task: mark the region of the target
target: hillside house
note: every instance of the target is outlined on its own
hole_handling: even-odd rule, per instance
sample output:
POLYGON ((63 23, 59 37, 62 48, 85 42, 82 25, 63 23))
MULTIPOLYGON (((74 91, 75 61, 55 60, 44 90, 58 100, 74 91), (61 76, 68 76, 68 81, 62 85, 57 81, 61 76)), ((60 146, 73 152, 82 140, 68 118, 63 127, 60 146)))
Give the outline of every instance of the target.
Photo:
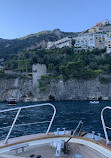
POLYGON ((111 33, 108 33, 105 37, 106 45, 106 49, 107 53, 111 53, 111 33))
POLYGON ((103 21, 98 23, 90 29, 87 31, 90 33, 106 33, 111 31, 111 21, 110 21, 107 19, 103 20, 101 20, 103 21))
POLYGON ((107 53, 110 53, 111 55, 111 40, 110 38, 107 42, 106 47, 107 53))
POLYGON ((85 49, 92 48, 93 49, 95 45, 93 37, 93 35, 87 34, 82 34, 78 35, 80 36, 74 37, 75 41, 75 45, 73 45, 77 48, 85 49))
POLYGON ((111 24, 111 21, 110 21, 107 19, 103 20, 102 19, 102 24, 105 25, 111 24))
POLYGON ((87 34, 82 34, 77 37, 73 38, 75 39, 75 45, 73 45, 77 48, 76 49, 80 48, 78 49, 91 49, 98 48, 102 49, 106 47, 105 43, 105 39, 104 34, 91 34, 85 33, 87 34))
POLYGON ((66 37, 64 38, 63 38, 57 41, 53 42, 51 42, 49 41, 47 45, 47 49, 54 48, 61 48, 66 46, 71 47, 72 45, 72 38, 70 37, 66 37))

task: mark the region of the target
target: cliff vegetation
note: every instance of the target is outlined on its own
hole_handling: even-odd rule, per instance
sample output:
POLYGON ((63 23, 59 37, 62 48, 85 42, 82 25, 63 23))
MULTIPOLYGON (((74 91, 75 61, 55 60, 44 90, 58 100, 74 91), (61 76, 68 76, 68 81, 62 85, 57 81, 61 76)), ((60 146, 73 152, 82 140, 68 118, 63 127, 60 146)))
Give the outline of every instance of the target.
POLYGON ((59 79, 61 78, 66 81, 66 80, 75 78, 76 79, 82 79, 89 80, 93 78, 96 78, 99 74, 100 78, 100 82, 105 84, 111 82, 111 76, 110 78, 111 72, 111 55, 104 53, 107 51, 104 49, 95 49, 91 51, 81 50, 80 52, 76 52, 72 46, 72 48, 66 47, 65 47, 60 49, 61 48, 49 49, 50 50, 44 49, 36 49, 28 51, 23 51, 20 53, 15 55, 11 55, 9 59, 4 62, 5 68, 5 69, 9 69, 14 71, 25 72, 30 72, 32 68, 32 65, 37 63, 44 64, 47 66, 48 71, 48 75, 42 77, 40 83, 40 88, 41 90, 45 90, 46 85, 53 79, 59 79))

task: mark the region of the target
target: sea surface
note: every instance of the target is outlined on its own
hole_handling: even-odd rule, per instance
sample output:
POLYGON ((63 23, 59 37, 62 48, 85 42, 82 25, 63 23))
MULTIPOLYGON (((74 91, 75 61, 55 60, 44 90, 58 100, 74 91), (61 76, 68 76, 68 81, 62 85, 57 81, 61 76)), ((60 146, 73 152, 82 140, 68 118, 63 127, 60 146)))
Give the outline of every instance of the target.
MULTIPOLYGON (((111 106, 111 101, 102 101, 101 100, 99 104, 89 104, 89 101, 68 101, 64 102, 50 102, 56 107, 57 111, 54 121, 50 130, 51 131, 56 131, 57 127, 61 129, 65 127, 68 130, 74 130, 76 127, 79 121, 81 120, 84 122, 83 126, 83 130, 87 132, 91 132, 94 131, 97 133, 101 133, 102 136, 104 136, 103 130, 100 117, 101 111, 103 107, 107 106, 111 106)), ((45 107, 39 107, 22 110, 16 122, 16 125, 21 123, 23 124, 35 122, 49 121, 52 117, 53 111, 52 107, 48 106, 43 106, 45 107)), ((48 123, 44 123, 42 124, 36 124, 14 127, 10 136, 11 137, 20 136, 30 134, 42 133, 46 132, 48 125, 48 123)), ((10 126, 17 112, 18 111, 13 112, 12 110, 11 112, 7 112, 1 113, 0 114, 0 138, 4 140, 9 130, 9 128, 7 128, 1 129, 3 127, 10 126)), ((30 105, 35 105, 40 103, 19 103, 15 106, 9 105, 6 104, 8 103, 0 103, 0 110, 13 108, 30 105)), ((107 126, 111 127, 111 110, 105 110, 104 115, 105 120, 106 122, 106 126, 107 126)), ((109 138, 111 138, 111 130, 108 130, 109 138)))

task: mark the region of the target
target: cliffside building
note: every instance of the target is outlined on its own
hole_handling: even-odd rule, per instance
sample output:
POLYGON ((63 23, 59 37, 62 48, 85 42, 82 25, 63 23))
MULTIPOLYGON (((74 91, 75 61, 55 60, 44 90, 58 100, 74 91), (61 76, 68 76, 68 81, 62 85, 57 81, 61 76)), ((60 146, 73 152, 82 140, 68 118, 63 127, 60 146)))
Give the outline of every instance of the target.
POLYGON ((106 48, 107 52, 107 53, 111 53, 111 21, 110 21, 107 19, 105 19, 98 23, 90 29, 85 33, 86 32, 83 32, 79 34, 78 35, 78 36, 72 38, 68 37, 66 37, 54 42, 50 42, 50 40, 47 45, 47 49, 54 48, 61 48, 66 46, 71 47, 72 45, 72 39, 76 40, 75 41, 74 47, 75 47, 74 49, 76 50, 87 49, 91 50, 95 48, 103 49, 106 48))
POLYGON ((104 34, 91 34, 85 33, 87 34, 82 34, 77 37, 73 38, 75 39, 75 45, 73 45, 77 48, 75 49, 91 49, 98 48, 102 49, 105 48, 106 44, 105 46, 105 39, 104 34))
POLYGON ((111 32, 109 33, 105 36, 106 44, 106 49, 107 53, 111 53, 111 32))
POLYGON ((89 30, 88 32, 91 33, 104 33, 111 32, 111 21, 110 21, 107 19, 103 20, 101 20, 103 21, 98 23, 90 29, 89 30))
POLYGON ((71 47, 72 45, 72 38, 70 37, 66 37, 64 38, 63 38, 57 41, 53 42, 51 42, 49 41, 47 45, 47 49, 54 48, 58 48, 56 47, 61 48, 66 46, 71 47))
POLYGON ((93 49, 95 45, 93 38, 93 35, 87 34, 82 34, 74 38, 75 40, 75 45, 74 45, 78 50, 78 48, 81 49, 85 49, 92 48, 93 49))
POLYGON ((111 24, 111 21, 110 21, 107 19, 103 20, 102 19, 102 24, 105 25, 111 24))
POLYGON ((89 28, 89 33, 93 33, 98 32, 100 31, 98 30, 104 26, 102 22, 100 22, 98 23, 90 29, 89 28))
POLYGON ((107 53, 111 53, 111 39, 109 39, 106 44, 107 53))

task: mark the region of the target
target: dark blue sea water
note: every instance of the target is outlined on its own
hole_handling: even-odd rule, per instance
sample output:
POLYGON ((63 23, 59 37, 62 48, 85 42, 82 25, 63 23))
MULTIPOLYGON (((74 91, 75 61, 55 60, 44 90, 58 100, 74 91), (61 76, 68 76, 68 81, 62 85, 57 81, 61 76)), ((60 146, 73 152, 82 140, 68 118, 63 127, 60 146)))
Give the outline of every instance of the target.
MULTIPOLYGON (((83 120, 84 124, 83 126, 83 130, 87 132, 96 131, 96 133, 101 133, 103 137, 104 135, 100 117, 101 111, 103 107, 107 106, 111 106, 111 101, 102 101, 101 100, 99 104, 89 104, 89 101, 69 101, 65 102, 52 102, 52 104, 56 106, 57 111, 55 119, 53 123, 50 131, 54 131, 58 128, 66 128, 69 130, 74 130, 80 120, 83 120)), ((25 123, 37 122, 39 121, 50 120, 53 112, 53 109, 49 106, 47 107, 38 107, 25 110, 21 111, 20 115, 16 123, 16 124, 25 123)), ((48 126, 48 122, 44 124, 31 125, 19 127, 14 127, 10 137, 12 137, 30 134, 46 132, 48 126)), ((0 113, 0 127, 10 126, 12 122, 16 113, 17 112, 10 112, 0 113)), ((106 110, 104 115, 106 123, 106 125, 111 127, 111 112, 110 110, 106 110)), ((9 129, 0 129, 0 138, 3 139, 5 138, 7 134, 9 129)), ((9 105, 5 103, 0 103, 0 110, 6 109, 9 108, 14 108, 15 106, 9 105)), ((29 105, 32 105, 32 103, 23 103, 19 103, 17 106, 18 107, 29 105)), ((109 130, 108 132, 111 139, 111 133, 109 130)), ((39 104, 37 103, 33 103, 34 104, 39 104)))

